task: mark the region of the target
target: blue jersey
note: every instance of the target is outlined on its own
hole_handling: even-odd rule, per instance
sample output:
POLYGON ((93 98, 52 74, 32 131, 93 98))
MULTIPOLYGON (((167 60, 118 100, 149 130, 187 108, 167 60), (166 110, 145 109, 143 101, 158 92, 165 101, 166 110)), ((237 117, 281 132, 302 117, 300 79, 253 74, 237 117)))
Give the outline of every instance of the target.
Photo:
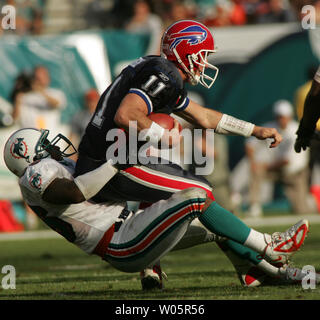
POLYGON ((139 95, 146 103, 148 110, 148 115, 152 112, 168 114, 184 110, 189 103, 183 81, 176 66, 171 62, 159 56, 147 56, 138 59, 125 68, 121 73, 105 91, 101 96, 95 111, 87 127, 84 135, 79 146, 79 153, 88 156, 93 159, 100 160, 105 160, 106 155, 106 151, 113 142, 106 141, 106 137, 107 133, 110 129, 119 128, 113 120, 122 100, 128 93, 133 93, 139 95))

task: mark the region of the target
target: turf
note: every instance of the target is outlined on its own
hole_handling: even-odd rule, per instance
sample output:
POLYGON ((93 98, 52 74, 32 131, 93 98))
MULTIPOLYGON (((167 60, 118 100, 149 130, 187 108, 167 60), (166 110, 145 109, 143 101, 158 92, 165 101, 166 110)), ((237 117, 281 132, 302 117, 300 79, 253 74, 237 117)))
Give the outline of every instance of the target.
MULTIPOLYGON (((170 299, 239 300, 282 300, 286 299, 311 300, 320 299, 320 285, 313 290, 305 290, 299 285, 269 285, 256 288, 242 288, 232 266, 224 255, 214 243, 204 245, 170 253, 162 260, 162 266, 170 279, 165 283, 166 288, 162 291, 143 292, 140 288, 139 275, 119 272, 97 257, 87 255, 71 244, 61 239, 47 240, 6 241, 0 241, 0 271, 3 265, 13 265, 16 269, 16 289, 4 289, 0 287, 0 299, 72 300, 77 299, 109 300, 142 299, 170 299)), ((313 225, 303 248, 294 257, 295 266, 313 265, 316 269, 320 271, 320 257, 319 253, 320 233, 320 225, 313 225)), ((258 228, 264 232, 281 231, 287 227, 258 228)), ((0 281, 4 275, 0 274, 0 281)))

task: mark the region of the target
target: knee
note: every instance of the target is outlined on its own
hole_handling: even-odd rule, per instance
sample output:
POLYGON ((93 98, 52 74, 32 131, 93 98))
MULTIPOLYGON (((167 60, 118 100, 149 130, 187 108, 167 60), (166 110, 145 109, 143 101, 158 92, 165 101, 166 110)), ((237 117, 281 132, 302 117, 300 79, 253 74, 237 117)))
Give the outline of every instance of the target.
POLYGON ((202 212, 206 211, 210 205, 215 201, 213 200, 209 197, 207 196, 206 200, 202 209, 202 212))
POLYGON ((201 188, 195 187, 191 187, 193 188, 188 188, 178 192, 177 194, 179 194, 179 197, 185 198, 185 200, 190 200, 199 199, 199 201, 203 202, 207 198, 207 194, 206 191, 201 188))

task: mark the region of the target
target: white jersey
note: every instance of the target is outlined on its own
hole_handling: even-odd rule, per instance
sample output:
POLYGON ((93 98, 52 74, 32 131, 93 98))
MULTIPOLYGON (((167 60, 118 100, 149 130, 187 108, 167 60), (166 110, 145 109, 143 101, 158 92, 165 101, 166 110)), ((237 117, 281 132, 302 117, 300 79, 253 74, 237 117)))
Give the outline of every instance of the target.
POLYGON ((320 65, 314 77, 314 80, 318 82, 319 84, 320 82, 320 65))
POLYGON ((29 166, 24 174, 19 180, 19 185, 24 199, 27 203, 46 224, 89 254, 91 254, 105 233, 112 225, 116 220, 125 206, 125 202, 121 203, 117 202, 107 202, 98 204, 87 201, 78 204, 64 205, 51 204, 42 199, 43 193, 53 180, 57 178, 63 178, 72 179, 75 167, 75 162, 66 158, 62 161, 58 162, 50 158, 46 158, 29 166))

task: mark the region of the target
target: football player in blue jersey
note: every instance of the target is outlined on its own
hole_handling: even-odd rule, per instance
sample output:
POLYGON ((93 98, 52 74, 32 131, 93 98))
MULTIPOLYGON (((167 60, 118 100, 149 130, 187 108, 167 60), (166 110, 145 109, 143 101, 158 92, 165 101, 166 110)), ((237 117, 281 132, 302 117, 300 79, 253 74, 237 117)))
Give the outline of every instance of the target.
MULTIPOLYGON (((108 151, 113 147, 114 142, 107 138, 107 134, 113 130, 121 130, 128 133, 131 121, 135 122, 137 131, 148 138, 150 143, 156 146, 166 140, 170 148, 180 142, 180 136, 177 122, 172 130, 165 130, 159 125, 148 118, 149 113, 174 113, 192 123, 199 128, 208 129, 214 129, 217 134, 230 134, 255 137, 259 139, 272 138, 271 148, 278 146, 282 139, 281 135, 273 128, 261 127, 220 112, 202 106, 188 98, 185 87, 185 82, 194 85, 200 84, 209 89, 216 80, 218 73, 218 68, 208 62, 208 56, 216 52, 213 37, 208 28, 202 24, 191 20, 182 20, 173 24, 164 32, 161 43, 161 56, 151 56, 141 57, 125 68, 101 96, 94 114, 86 129, 79 146, 79 155, 76 167, 75 176, 81 175, 96 168, 110 159, 108 151), (215 72, 211 77, 208 73, 208 68, 215 72)), ((204 214, 198 219, 202 222, 206 221, 205 226, 212 231, 212 224, 216 227, 222 226, 226 214, 230 219, 230 229, 233 224, 232 220, 237 218, 217 204, 212 193, 212 187, 203 177, 191 174, 174 163, 165 164, 158 162, 131 163, 128 145, 125 141, 127 163, 119 168, 119 172, 91 199, 96 202, 115 200, 140 201, 150 203, 163 199, 168 199, 174 192, 188 188, 195 187, 203 189, 212 203, 210 207, 214 212, 215 220, 206 219, 204 214)), ((223 250, 235 252, 243 257, 252 257, 250 263, 257 265, 261 262, 253 252, 249 253, 244 246, 232 246, 231 241, 228 248, 225 243, 223 250)), ((143 270, 142 275, 143 283, 147 283, 150 278, 160 278, 161 270, 158 266, 154 267, 150 266, 150 270, 143 270)), ((123 148, 120 140, 118 145, 123 148)), ((251 268, 247 267, 246 272, 251 268)))

